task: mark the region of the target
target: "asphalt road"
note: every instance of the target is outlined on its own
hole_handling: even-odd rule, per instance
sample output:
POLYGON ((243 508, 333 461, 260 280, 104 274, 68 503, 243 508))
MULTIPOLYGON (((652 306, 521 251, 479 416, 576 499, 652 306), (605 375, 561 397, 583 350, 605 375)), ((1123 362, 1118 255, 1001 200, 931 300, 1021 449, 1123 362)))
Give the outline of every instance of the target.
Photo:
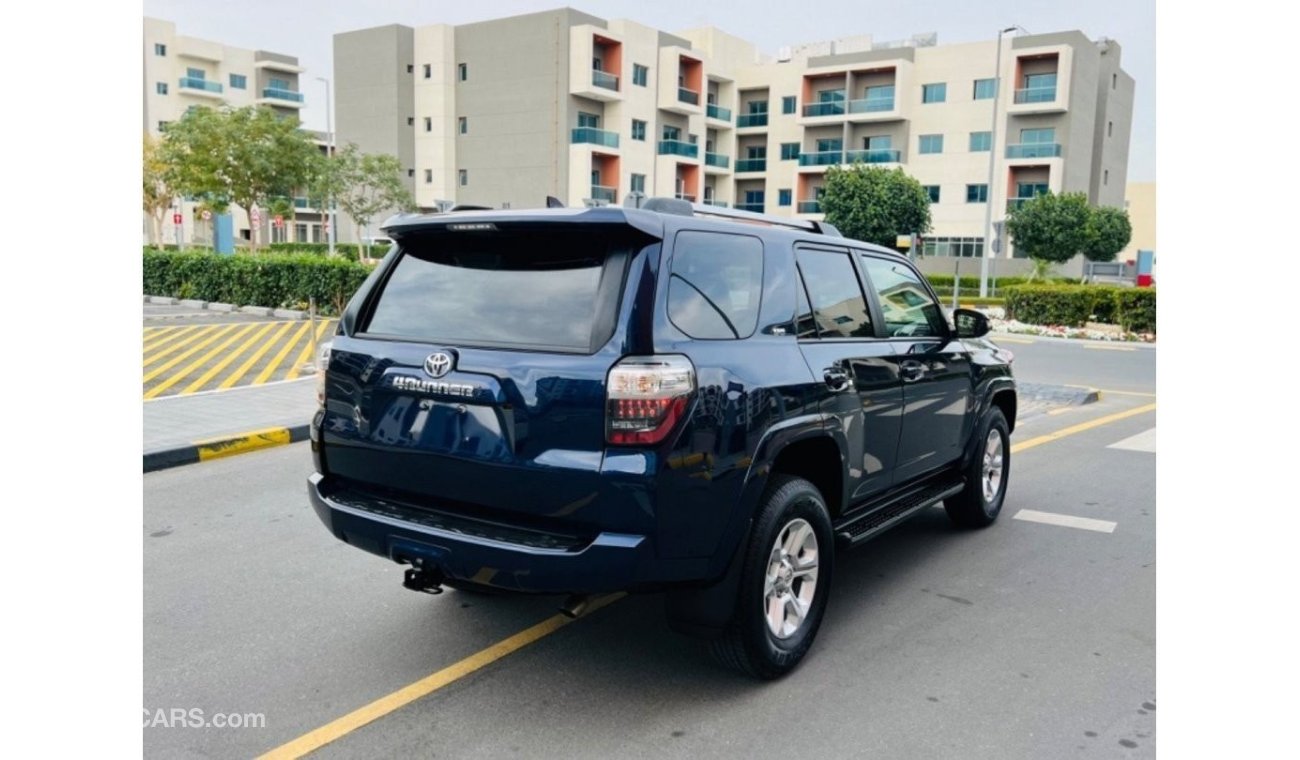
MULTIPOLYGON (((1094 405, 1044 412, 1024 421, 1012 440, 1023 446, 1050 432, 1078 430, 1014 454, 1009 493, 1001 521, 985 531, 959 531, 937 507, 855 552, 840 554, 828 615, 809 658, 790 677, 769 685, 748 681, 716 667, 701 644, 668 631, 658 595, 625 597, 463 678, 341 736, 315 753, 324 757, 420 755, 446 757, 792 756, 915 758, 1155 757, 1155 497, 1154 412, 1146 411, 1082 430, 1080 424, 1151 404, 1154 391, 1154 350, 1107 351, 1065 342, 1014 343, 1017 371, 1025 381, 1093 385, 1111 391, 1094 405), (1113 522, 1113 533, 1014 518, 1024 510, 1113 522)), ((154 757, 230 757, 256 755, 288 742, 551 617, 559 599, 416 594, 400 588, 401 568, 337 542, 320 525, 306 502, 304 481, 312 466, 304 444, 145 475, 144 708, 264 714, 264 728, 145 728, 145 752, 154 757)))

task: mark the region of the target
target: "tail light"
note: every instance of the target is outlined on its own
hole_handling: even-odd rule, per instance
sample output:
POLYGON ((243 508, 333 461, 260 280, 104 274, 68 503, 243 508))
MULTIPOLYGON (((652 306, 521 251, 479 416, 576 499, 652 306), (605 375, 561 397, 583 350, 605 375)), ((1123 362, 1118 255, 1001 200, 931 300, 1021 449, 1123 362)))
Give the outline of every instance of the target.
POLYGON ((319 345, 316 360, 316 395, 319 406, 324 407, 326 384, 325 376, 329 364, 331 353, 331 342, 326 342, 319 345))
POLYGON ((685 356, 670 355, 666 356, 631 357, 623 358, 609 370, 606 388, 606 437, 609 444, 636 445, 655 444, 664 440, 684 415, 691 396, 697 387, 693 365, 685 356))

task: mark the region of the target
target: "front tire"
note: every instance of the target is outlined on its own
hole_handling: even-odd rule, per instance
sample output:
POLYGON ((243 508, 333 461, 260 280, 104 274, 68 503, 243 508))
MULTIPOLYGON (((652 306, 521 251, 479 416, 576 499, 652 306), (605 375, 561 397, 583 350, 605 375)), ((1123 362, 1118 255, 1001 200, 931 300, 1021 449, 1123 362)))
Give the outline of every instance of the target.
POLYGON ((977 446, 964 472, 965 487, 960 493, 945 500, 945 509, 953 522, 964 527, 979 528, 992 524, 1000 513, 1005 497, 1010 471, 1010 447, 1008 426, 1004 414, 994 405, 985 414, 977 431, 977 446))
POLYGON ((805 479, 784 475, 774 475, 746 546, 734 615, 720 638, 711 643, 712 654, 723 664, 761 679, 775 679, 793 670, 809 650, 822 621, 830 589, 834 548, 829 513, 820 491, 805 479))

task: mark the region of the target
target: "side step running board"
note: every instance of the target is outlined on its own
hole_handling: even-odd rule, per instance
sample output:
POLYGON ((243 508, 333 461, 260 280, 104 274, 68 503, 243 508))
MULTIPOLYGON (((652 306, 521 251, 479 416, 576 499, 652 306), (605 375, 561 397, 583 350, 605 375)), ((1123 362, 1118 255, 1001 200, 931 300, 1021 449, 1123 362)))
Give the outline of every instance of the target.
POLYGON ((917 512, 961 491, 965 484, 959 479, 927 483, 901 495, 882 506, 861 515, 853 517, 835 527, 835 535, 844 545, 857 546, 917 512))

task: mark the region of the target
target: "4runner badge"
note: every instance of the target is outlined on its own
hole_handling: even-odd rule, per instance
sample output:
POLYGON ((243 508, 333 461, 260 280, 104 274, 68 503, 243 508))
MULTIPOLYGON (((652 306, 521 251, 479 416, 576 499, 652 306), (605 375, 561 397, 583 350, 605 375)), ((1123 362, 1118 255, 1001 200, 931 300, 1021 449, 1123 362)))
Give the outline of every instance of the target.
POLYGON ((427 357, 424 363, 424 369, 427 374, 434 378, 439 378, 445 375, 451 370, 453 362, 452 356, 449 353, 440 351, 432 354, 427 357))

